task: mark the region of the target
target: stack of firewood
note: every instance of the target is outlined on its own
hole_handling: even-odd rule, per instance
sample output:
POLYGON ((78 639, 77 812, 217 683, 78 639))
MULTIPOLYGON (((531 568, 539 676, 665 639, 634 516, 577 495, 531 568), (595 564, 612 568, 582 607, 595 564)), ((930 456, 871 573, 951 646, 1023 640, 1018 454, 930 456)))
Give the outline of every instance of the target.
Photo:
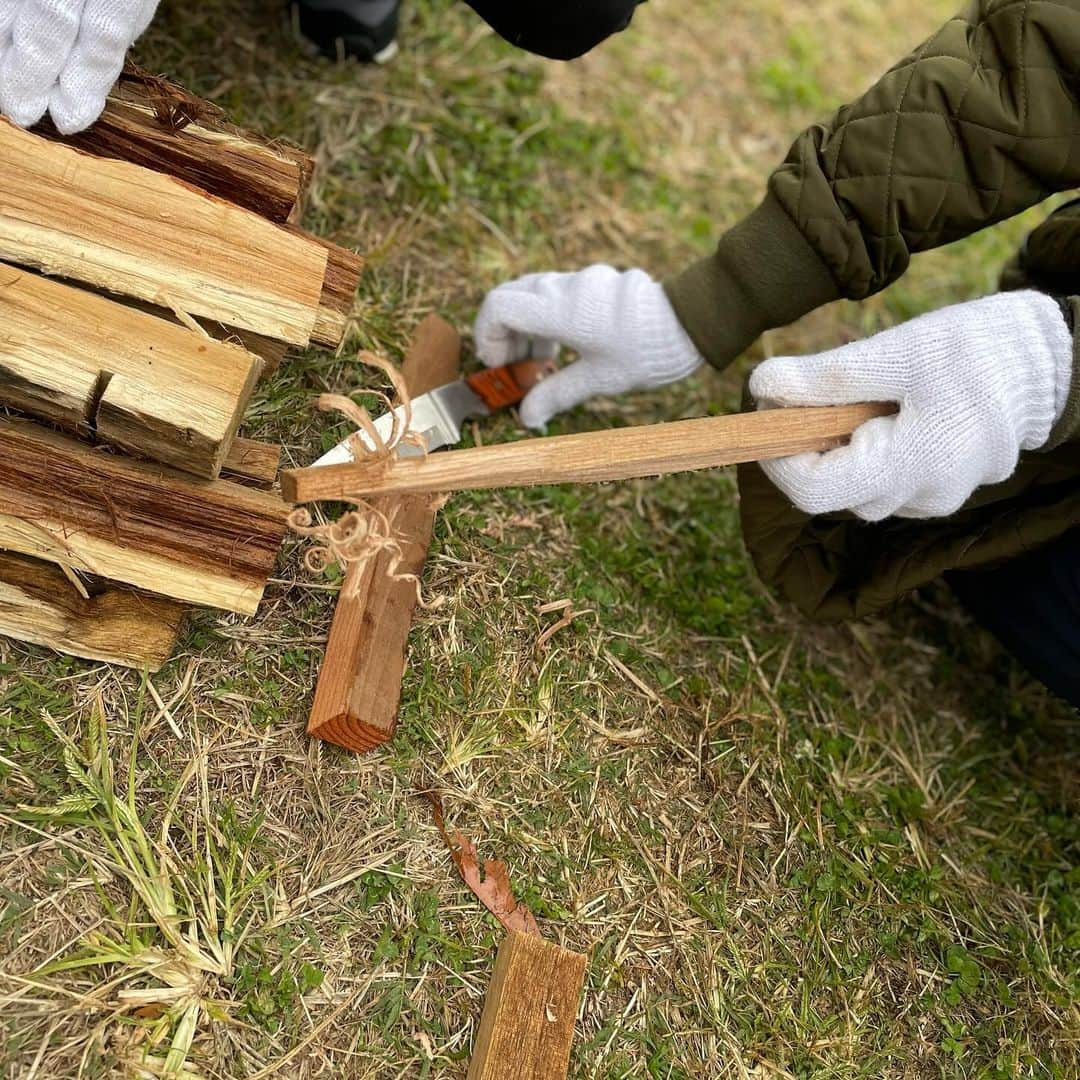
POLYGON ((270 488, 278 468, 278 447, 236 437, 253 388, 279 364, 288 346, 338 346, 344 335, 361 265, 358 257, 295 226, 313 168, 308 155, 232 127, 215 108, 173 85, 129 69, 118 85, 101 120, 84 134, 67 139, 46 128, 26 132, 0 119, 0 634, 88 657, 156 670, 171 654, 187 605, 203 605, 250 615, 259 603, 284 535, 288 508, 270 488))

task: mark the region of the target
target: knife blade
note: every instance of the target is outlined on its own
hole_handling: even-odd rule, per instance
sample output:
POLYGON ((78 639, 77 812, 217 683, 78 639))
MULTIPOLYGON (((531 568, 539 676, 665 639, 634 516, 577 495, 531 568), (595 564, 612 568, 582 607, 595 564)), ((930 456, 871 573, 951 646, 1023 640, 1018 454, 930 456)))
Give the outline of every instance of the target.
MULTIPOLYGON (((411 400, 411 414, 409 430, 422 436, 427 452, 460 442, 464 422, 469 418, 489 416, 493 412, 520 402, 532 387, 558 369, 554 359, 528 359, 502 367, 487 369, 436 388, 411 400)), ((355 459, 354 446, 357 438, 371 450, 377 449, 366 432, 358 430, 316 460, 313 467, 353 463, 355 459)), ((375 419, 373 424, 381 439, 387 442, 393 431, 396 417, 404 421, 405 406, 399 406, 375 419)), ((418 447, 400 442, 395 451, 402 457, 418 455, 424 452, 418 447)))

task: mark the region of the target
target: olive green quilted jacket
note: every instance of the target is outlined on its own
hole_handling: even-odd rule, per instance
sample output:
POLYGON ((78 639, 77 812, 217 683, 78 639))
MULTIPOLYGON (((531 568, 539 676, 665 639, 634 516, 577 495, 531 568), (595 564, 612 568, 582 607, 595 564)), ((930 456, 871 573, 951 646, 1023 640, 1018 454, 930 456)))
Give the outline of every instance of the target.
MULTIPOLYGON (((764 330, 782 325, 835 298, 864 299, 903 275, 913 253, 943 245, 1025 210, 1053 193, 1080 186, 1080 0, 970 0, 964 9, 854 102, 799 136, 756 210, 722 237, 716 252, 664 284, 680 319, 704 357, 724 367, 764 330)), ((1041 545, 1080 522, 1080 378, 1078 373, 1065 412, 1043 452, 1025 455, 1011 480, 981 489, 960 513, 939 521, 891 520, 871 526, 843 513, 811 518, 791 506, 755 465, 739 470, 744 534, 761 575, 813 615, 835 618, 872 613, 949 569, 984 566, 1041 545)), ((1074 206, 1053 217, 1030 238, 1025 250, 1010 267, 1002 286, 1032 285, 1071 298, 1080 290, 1080 211, 1074 206)))

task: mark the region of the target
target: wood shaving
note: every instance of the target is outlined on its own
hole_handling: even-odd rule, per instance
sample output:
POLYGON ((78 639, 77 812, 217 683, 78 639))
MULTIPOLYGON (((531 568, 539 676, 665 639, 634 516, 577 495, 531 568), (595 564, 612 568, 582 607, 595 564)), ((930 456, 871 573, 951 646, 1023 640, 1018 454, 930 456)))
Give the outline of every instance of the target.
MULTIPOLYGON (((394 527, 396 512, 387 513, 372 501, 359 498, 344 500, 352 507, 333 522, 316 523, 305 506, 295 509, 288 517, 289 527, 300 536, 318 541, 304 555, 305 567, 314 574, 321 574, 330 564, 336 564, 344 572, 354 565, 365 566, 380 555, 387 555, 387 573, 392 579, 414 583, 419 605, 428 609, 434 605, 424 600, 418 575, 399 571, 404 555, 402 544, 405 539, 394 527)), ((421 435, 409 430, 412 418, 411 399, 402 375, 388 359, 364 350, 356 356, 359 362, 379 370, 389 379, 394 391, 394 398, 379 391, 363 390, 378 398, 393 418, 390 436, 384 440, 367 410, 345 395, 323 394, 316 400, 319 410, 340 413, 370 440, 370 445, 356 432, 349 439, 355 464, 382 471, 391 466, 400 445, 411 445, 426 454, 426 445, 421 435)), ((359 590, 363 574, 345 574, 344 596, 355 595, 359 590)))

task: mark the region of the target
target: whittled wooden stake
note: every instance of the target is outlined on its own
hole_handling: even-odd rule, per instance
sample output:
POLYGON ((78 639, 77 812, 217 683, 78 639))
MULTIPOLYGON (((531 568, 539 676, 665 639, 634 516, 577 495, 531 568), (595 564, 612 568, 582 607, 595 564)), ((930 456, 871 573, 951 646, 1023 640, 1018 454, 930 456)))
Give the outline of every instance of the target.
POLYGON ((296 344, 338 344, 340 334, 321 332, 323 294, 329 261, 327 245, 171 177, 127 162, 95 157, 0 121, 0 258, 132 297, 296 344))
POLYGON ((500 944, 475 1043, 467 1080, 566 1080, 577 1014, 587 957, 561 948, 533 935, 511 932, 500 944))
MULTIPOLYGON (((364 752, 390 740, 395 730, 405 665, 407 641, 417 601, 416 583, 391 577, 388 557, 378 556, 354 574, 356 593, 339 596, 308 726, 309 734, 356 752, 364 752)), ((427 497, 412 497, 394 501, 396 506, 379 506, 380 511, 393 513, 392 528, 399 540, 402 558, 396 572, 420 575, 426 558, 436 511, 427 497)))
POLYGON ((282 473, 282 492, 287 501, 297 503, 390 493, 411 494, 573 482, 602 482, 696 470, 835 448, 844 444, 854 429, 867 420, 896 412, 891 402, 814 408, 779 409, 535 439, 394 460, 380 470, 351 464, 291 470, 282 473))
MULTIPOLYGON (((389 556, 380 555, 364 566, 349 567, 330 631, 308 726, 309 734, 359 753, 388 741, 396 725, 408 636, 417 600, 415 584, 390 577, 389 556)), ((429 316, 419 325, 401 370, 411 394, 418 395, 454 379, 460 371, 460 340, 455 330, 437 316, 429 316)), ((401 541, 402 561, 398 571, 420 575, 425 561, 435 517, 434 500, 427 497, 405 498, 390 497, 374 501, 378 511, 393 519, 393 531, 401 541)))
POLYGON ((81 594, 62 571, 48 563, 0 551, 0 635, 85 658, 103 661, 155 672, 170 658, 187 611, 183 604, 115 586, 101 587, 91 585, 88 597, 81 594))

